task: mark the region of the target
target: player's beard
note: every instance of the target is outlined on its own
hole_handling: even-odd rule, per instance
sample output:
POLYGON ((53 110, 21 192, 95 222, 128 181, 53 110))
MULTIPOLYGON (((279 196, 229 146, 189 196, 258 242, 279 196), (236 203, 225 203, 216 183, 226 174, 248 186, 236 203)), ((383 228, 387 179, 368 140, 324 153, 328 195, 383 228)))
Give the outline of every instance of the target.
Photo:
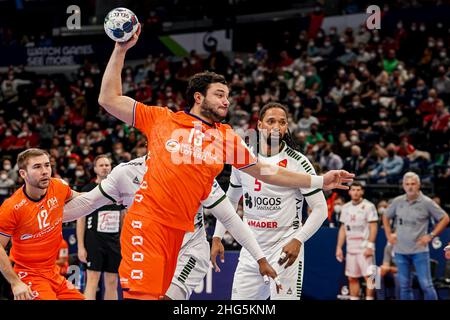
POLYGON ((28 181, 28 184, 35 188, 41 189, 43 190, 48 188, 50 180, 49 179, 51 178, 48 178, 48 180, 43 180, 45 181, 40 180, 28 181))
POLYGON ((208 103, 206 99, 202 102, 202 103, 200 107, 200 114, 204 117, 208 118, 209 119, 213 121, 211 122, 219 122, 223 121, 226 117, 226 116, 227 115, 223 116, 216 111, 212 105, 208 103))

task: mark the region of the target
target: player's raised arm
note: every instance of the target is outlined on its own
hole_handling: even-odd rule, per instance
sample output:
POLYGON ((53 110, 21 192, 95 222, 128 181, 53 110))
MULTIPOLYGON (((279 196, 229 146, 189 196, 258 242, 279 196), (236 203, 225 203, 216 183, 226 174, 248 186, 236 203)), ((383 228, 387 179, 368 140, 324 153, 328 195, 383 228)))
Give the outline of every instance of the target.
POLYGON ((141 28, 139 27, 137 31, 129 41, 122 43, 117 42, 111 56, 104 73, 102 80, 100 92, 98 100, 99 104, 109 113, 119 119, 130 125, 133 123, 133 107, 135 102, 132 98, 122 95, 122 88, 121 73, 124 63, 126 52, 137 43, 141 28))
POLYGON ((337 188, 338 189, 348 189, 349 187, 343 183, 352 183, 354 175, 344 170, 331 170, 322 176, 317 176, 304 173, 299 173, 258 161, 255 165, 242 169, 241 170, 266 183, 287 187, 298 188, 321 188, 325 190, 337 188))

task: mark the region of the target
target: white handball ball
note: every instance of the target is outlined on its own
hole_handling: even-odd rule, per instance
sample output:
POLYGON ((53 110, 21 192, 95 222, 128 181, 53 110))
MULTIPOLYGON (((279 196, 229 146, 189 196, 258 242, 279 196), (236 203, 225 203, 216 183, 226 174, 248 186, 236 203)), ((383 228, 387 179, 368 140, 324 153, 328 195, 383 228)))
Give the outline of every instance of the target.
POLYGON ((105 18, 104 23, 104 29, 107 35, 113 40, 119 42, 125 42, 129 40, 134 34, 137 31, 139 23, 137 18, 135 14, 129 9, 120 7, 121 8, 116 8, 110 11, 105 18))

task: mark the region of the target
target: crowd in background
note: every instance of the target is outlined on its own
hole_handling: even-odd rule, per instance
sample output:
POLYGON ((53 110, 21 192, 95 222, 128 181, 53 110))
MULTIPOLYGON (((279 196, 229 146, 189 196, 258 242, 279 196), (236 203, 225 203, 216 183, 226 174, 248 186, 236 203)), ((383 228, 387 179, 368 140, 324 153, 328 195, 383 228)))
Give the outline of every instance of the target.
MULTIPOLYGON (((227 120, 239 133, 256 127, 259 109, 269 101, 279 101, 289 108, 289 129, 300 151, 314 163, 318 172, 343 168, 357 174, 357 178, 369 184, 398 184, 403 173, 409 170, 417 172, 425 184, 444 186, 449 183, 450 174, 449 119, 448 105, 450 101, 450 59, 447 47, 450 39, 450 30, 443 22, 415 23, 408 24, 398 21, 395 31, 389 34, 366 30, 365 26, 355 29, 348 28, 340 32, 334 27, 319 30, 313 37, 307 31, 295 32, 287 31, 279 35, 279 45, 269 50, 264 43, 258 43, 252 53, 225 53, 214 50, 208 55, 202 56, 193 51, 187 57, 151 56, 135 67, 127 66, 122 70, 123 93, 147 104, 165 106, 176 112, 185 108, 184 92, 188 78, 196 72, 208 70, 224 74, 229 82, 231 103, 227 120)), ((22 66, 11 66, 6 73, 0 74, 0 199, 6 198, 21 183, 15 162, 16 155, 26 148, 39 146, 50 151, 53 175, 67 180, 78 191, 93 178, 92 161, 97 154, 109 154, 115 165, 146 153, 144 137, 137 130, 118 121, 99 107, 97 100, 104 62, 100 64, 87 60, 77 71, 69 77, 60 74, 42 75, 29 72, 22 66)), ((442 197, 444 206, 448 190, 438 187, 434 190, 442 197)))

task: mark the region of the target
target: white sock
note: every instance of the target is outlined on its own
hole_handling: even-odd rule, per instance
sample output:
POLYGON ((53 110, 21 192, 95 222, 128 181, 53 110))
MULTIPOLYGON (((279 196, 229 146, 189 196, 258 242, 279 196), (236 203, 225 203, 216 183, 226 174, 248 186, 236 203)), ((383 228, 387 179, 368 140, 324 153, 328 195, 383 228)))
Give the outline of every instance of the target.
POLYGON ((365 300, 374 300, 374 297, 370 296, 366 296, 365 300))
POLYGON ((360 300, 360 298, 356 296, 350 296, 350 300, 360 300))

